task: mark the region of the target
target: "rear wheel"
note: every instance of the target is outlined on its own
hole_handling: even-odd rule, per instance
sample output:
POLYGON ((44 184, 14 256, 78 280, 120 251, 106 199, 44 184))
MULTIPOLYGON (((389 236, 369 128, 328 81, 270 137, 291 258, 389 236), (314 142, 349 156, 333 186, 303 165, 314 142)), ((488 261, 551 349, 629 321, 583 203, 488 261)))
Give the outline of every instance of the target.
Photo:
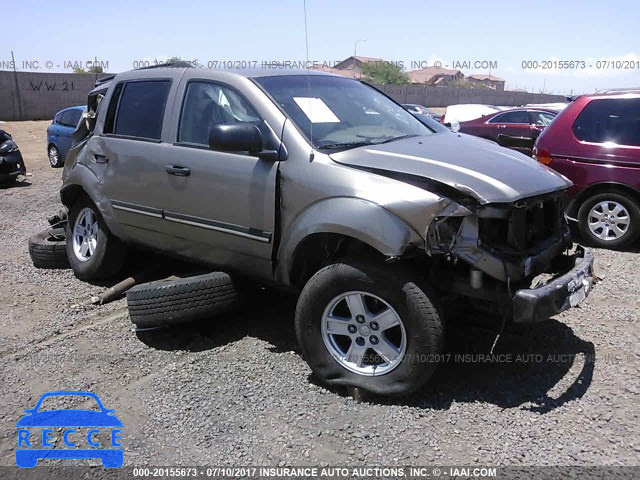
POLYGON ((606 248, 622 248, 628 246, 636 240, 640 232, 640 209, 634 200, 623 194, 613 193, 601 193, 585 201, 580 208, 578 214, 578 226, 584 239, 595 246, 606 248))
POLYGON ((58 168, 64 166, 64 161, 61 157, 59 151, 56 146, 52 144, 48 148, 48 156, 50 164, 54 168, 58 168))
POLYGON ((304 357, 319 380, 326 384, 356 387, 381 395, 403 395, 413 392, 426 383, 436 369, 444 338, 443 325, 439 312, 427 295, 427 290, 407 278, 404 272, 366 264, 353 262, 333 264, 317 272, 302 290, 296 309, 296 332, 304 357))
POLYGON ((87 281, 110 278, 120 271, 124 263, 126 252, 126 247, 119 239, 112 235, 96 207, 87 197, 81 197, 72 207, 69 212, 66 235, 66 246, 69 262, 77 278, 87 281))

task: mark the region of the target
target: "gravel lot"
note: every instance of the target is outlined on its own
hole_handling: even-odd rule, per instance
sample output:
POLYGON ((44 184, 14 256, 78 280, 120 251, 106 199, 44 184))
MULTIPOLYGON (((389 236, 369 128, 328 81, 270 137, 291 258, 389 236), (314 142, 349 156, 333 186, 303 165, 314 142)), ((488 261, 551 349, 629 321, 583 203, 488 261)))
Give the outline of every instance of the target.
POLYGON ((405 400, 370 399, 360 404, 344 394, 312 384, 307 365, 298 354, 293 327, 294 298, 269 292, 233 314, 177 328, 133 334, 124 299, 104 306, 85 305, 89 298, 106 287, 79 282, 70 271, 36 270, 30 263, 26 239, 47 226, 46 218, 59 209, 58 191, 61 171, 50 169, 45 152, 45 130, 49 122, 10 122, 0 125, 15 136, 32 176, 23 185, 0 190, 0 365, 0 464, 13 465, 16 434, 15 422, 44 392, 54 390, 84 390, 96 392, 124 423, 125 465, 456 465, 640 465, 640 345, 638 248, 630 252, 596 251, 597 261, 605 278, 582 306, 522 332, 505 332, 493 353, 505 355, 505 362, 470 361, 455 354, 488 354, 494 333, 475 327, 451 327, 447 350, 451 356, 423 391, 405 400))

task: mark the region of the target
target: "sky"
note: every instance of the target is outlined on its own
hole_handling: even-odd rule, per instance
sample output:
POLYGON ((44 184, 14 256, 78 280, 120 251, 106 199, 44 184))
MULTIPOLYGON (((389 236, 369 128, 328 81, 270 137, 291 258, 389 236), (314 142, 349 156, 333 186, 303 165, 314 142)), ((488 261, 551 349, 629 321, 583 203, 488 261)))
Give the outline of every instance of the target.
POLYGON ((219 68, 230 66, 279 68, 271 62, 331 64, 353 55, 355 46, 358 55, 382 58, 400 65, 406 70, 437 64, 458 68, 466 74, 489 73, 505 79, 507 88, 565 94, 585 93, 604 88, 640 87, 640 2, 588 0, 576 4, 553 0, 496 2, 489 0, 428 1, 424 0, 306 0, 306 36, 304 0, 200 0, 141 0, 86 2, 59 0, 42 7, 36 2, 11 2, 10 22, 3 22, 0 50, 0 70, 10 70, 12 50, 17 70, 32 71, 71 72, 73 66, 97 60, 114 73, 165 60, 172 56, 196 60, 205 67, 219 68))

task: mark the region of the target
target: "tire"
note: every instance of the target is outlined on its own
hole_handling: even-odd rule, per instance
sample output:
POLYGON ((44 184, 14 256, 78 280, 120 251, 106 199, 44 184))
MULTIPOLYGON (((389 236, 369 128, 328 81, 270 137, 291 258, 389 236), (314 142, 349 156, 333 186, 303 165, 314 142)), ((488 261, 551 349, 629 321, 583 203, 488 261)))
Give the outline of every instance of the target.
POLYGON ((64 159, 60 155, 58 148, 54 144, 49 144, 47 152, 50 164, 52 168, 61 168, 64 164, 64 159))
POLYGON ((41 232, 29 238, 28 243, 29 253, 33 264, 36 268, 49 269, 64 269, 69 268, 69 264, 66 247, 65 232, 65 228, 52 228, 41 232))
POLYGON ((70 264, 77 278, 84 281, 100 280, 111 278, 121 271, 126 257, 126 246, 119 239, 112 235, 95 205, 87 197, 81 196, 71 208, 69 212, 66 230, 66 249, 70 264), (77 234, 74 238, 74 229, 77 229, 77 234), (81 242, 80 239, 87 239, 87 242, 81 242), (82 225, 87 225, 86 230, 82 225))
POLYGON ((617 193, 601 193, 590 198, 583 203, 578 212, 578 228, 583 239, 590 244, 597 247, 617 249, 627 247, 637 239, 640 233, 640 209, 635 201, 626 195, 617 193), (613 215, 607 224, 597 218, 601 213, 613 215), (626 222, 626 227, 622 227, 626 222))
POLYGON ((131 321, 139 327, 163 326, 186 322, 213 315, 225 313, 232 309, 239 297, 238 285, 228 274, 221 272, 212 273, 173 280, 164 280, 142 284, 131 288, 126 294, 131 321))
MULTIPOLYGON (((304 357, 316 378, 326 385, 356 387, 379 395, 396 396, 405 395, 415 391, 424 385, 435 371, 444 343, 444 324, 438 309, 432 301, 433 297, 428 288, 418 286, 405 271, 358 262, 332 264, 317 272, 304 287, 298 300, 295 316, 296 335, 304 357), (329 322, 324 319, 327 314, 338 315, 344 319, 349 318, 346 328, 357 328, 356 332, 345 335, 329 334, 329 322), (363 365, 358 365, 340 357, 358 344, 358 336, 364 340, 363 365), (354 310, 358 308, 357 297, 365 299, 364 323, 354 322, 354 315, 347 303, 356 299, 354 310), (382 325, 375 325, 373 314, 383 314, 400 323, 387 331, 382 325), (387 349, 388 360, 375 352, 384 344, 395 347, 391 354, 387 349), (385 333, 374 336, 376 330, 385 333)), ((343 331, 346 325, 333 323, 343 331)))

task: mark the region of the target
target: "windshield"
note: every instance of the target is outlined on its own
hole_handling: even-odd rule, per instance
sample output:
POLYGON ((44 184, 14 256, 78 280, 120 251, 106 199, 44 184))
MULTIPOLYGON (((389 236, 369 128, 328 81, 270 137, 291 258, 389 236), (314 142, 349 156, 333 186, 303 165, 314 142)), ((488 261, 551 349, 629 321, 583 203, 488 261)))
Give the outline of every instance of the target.
POLYGON ((319 75, 294 75, 263 77, 255 79, 281 107, 314 147, 321 149, 336 150, 389 142, 402 138, 434 133, 403 108, 372 88, 357 81, 345 78, 319 75))

